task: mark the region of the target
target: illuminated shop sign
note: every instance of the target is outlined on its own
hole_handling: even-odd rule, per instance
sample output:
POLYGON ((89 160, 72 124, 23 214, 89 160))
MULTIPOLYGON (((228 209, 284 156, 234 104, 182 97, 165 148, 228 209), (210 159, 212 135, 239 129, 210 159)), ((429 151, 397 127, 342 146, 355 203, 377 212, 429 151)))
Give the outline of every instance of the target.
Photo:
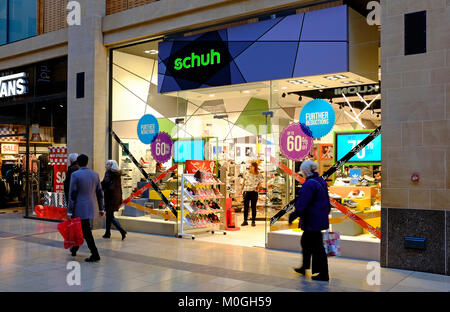
POLYGON ((26 88, 27 80, 26 81, 27 74, 23 72, 21 73, 5 76, 0 77, 0 98, 5 98, 14 96, 19 95, 23 95, 27 93, 27 86, 26 88))
POLYGON ((349 72, 349 52, 348 9, 346 5, 334 7, 315 11, 291 15, 204 33, 186 37, 168 38, 158 44, 158 92, 163 93, 168 92, 246 83, 343 72, 349 72))
POLYGON ((368 85, 354 86, 342 88, 335 88, 334 91, 334 95, 337 96, 341 96, 342 94, 347 95, 357 95, 357 93, 362 94, 375 94, 379 92, 379 86, 378 84, 374 84, 372 85, 368 85))
POLYGON ((198 55, 193 52, 188 56, 184 58, 179 58, 175 59, 174 64, 174 69, 177 70, 186 69, 205 66, 217 64, 221 64, 221 57, 220 53, 211 49, 209 53, 198 55))

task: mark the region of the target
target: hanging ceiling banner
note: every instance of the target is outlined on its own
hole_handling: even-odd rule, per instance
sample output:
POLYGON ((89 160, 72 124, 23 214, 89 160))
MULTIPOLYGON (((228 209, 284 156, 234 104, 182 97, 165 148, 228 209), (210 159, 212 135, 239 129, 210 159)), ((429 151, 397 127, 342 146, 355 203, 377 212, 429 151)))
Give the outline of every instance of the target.
POLYGON ((282 153, 289 159, 296 161, 300 161, 304 159, 310 152, 313 146, 314 142, 312 138, 304 133, 299 123, 292 123, 286 127, 282 132, 280 138, 280 148, 282 153))
POLYGON ((146 144, 150 144, 153 142, 157 135, 159 131, 159 126, 158 121, 153 115, 147 114, 146 114, 139 120, 137 128, 137 133, 139 138, 142 143, 146 144))
POLYGON ((333 108, 330 103, 324 100, 320 99, 316 99, 309 102, 304 106, 300 113, 299 121, 301 125, 309 129, 313 138, 319 138, 323 137, 329 133, 332 129, 334 125, 335 121, 335 113, 333 108))

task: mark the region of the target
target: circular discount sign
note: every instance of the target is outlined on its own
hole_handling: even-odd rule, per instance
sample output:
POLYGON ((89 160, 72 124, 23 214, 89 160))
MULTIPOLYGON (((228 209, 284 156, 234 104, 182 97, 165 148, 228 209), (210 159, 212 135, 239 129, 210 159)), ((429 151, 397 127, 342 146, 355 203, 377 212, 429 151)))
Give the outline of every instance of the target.
POLYGON ((153 157, 156 161, 160 163, 164 163, 168 161, 172 156, 173 150, 173 143, 172 139, 168 134, 164 132, 160 132, 152 143, 151 146, 151 152, 153 157))
POLYGON ((334 125, 335 121, 335 113, 333 107, 326 101, 322 99, 316 99, 307 103, 303 108, 300 114, 299 122, 304 126, 310 129, 313 138, 319 138, 323 137, 329 133, 332 129, 334 125))
POLYGON ((146 114, 139 120, 137 128, 137 133, 139 138, 142 143, 147 144, 151 144, 157 135, 159 131, 159 126, 158 121, 153 115, 147 114, 146 114))
POLYGON ((292 123, 283 130, 280 137, 280 148, 282 153, 288 158, 295 161, 300 161, 304 159, 310 152, 312 148, 313 144, 313 138, 305 134, 301 127, 299 123, 292 123))

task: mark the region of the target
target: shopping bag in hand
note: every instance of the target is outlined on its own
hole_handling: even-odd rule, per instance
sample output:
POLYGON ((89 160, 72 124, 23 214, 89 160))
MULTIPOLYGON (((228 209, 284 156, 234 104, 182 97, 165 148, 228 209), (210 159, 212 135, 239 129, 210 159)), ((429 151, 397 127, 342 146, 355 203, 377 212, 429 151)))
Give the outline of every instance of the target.
POLYGON ((328 256, 339 256, 341 252, 340 243, 340 233, 338 232, 330 232, 326 231, 328 232, 323 233, 323 241, 325 252, 328 256))
POLYGON ((82 232, 81 221, 79 217, 64 221, 58 224, 57 228, 59 232, 60 232, 64 239, 64 248, 67 249, 73 246, 81 246, 84 241, 83 233, 82 232))

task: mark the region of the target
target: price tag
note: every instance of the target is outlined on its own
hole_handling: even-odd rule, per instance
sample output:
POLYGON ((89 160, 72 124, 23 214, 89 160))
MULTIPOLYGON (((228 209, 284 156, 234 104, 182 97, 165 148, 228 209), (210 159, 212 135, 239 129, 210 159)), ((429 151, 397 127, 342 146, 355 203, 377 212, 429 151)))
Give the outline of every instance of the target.
POLYGON ((164 163, 168 161, 172 156, 173 152, 173 141, 170 136, 166 133, 164 132, 159 132, 156 138, 151 145, 151 152, 153 157, 156 161, 160 163, 164 163))
POLYGON ((304 159, 310 152, 312 148, 313 144, 313 138, 305 134, 302 129, 299 123, 292 123, 284 129, 280 137, 280 148, 282 153, 288 158, 295 161, 299 161, 304 159))

